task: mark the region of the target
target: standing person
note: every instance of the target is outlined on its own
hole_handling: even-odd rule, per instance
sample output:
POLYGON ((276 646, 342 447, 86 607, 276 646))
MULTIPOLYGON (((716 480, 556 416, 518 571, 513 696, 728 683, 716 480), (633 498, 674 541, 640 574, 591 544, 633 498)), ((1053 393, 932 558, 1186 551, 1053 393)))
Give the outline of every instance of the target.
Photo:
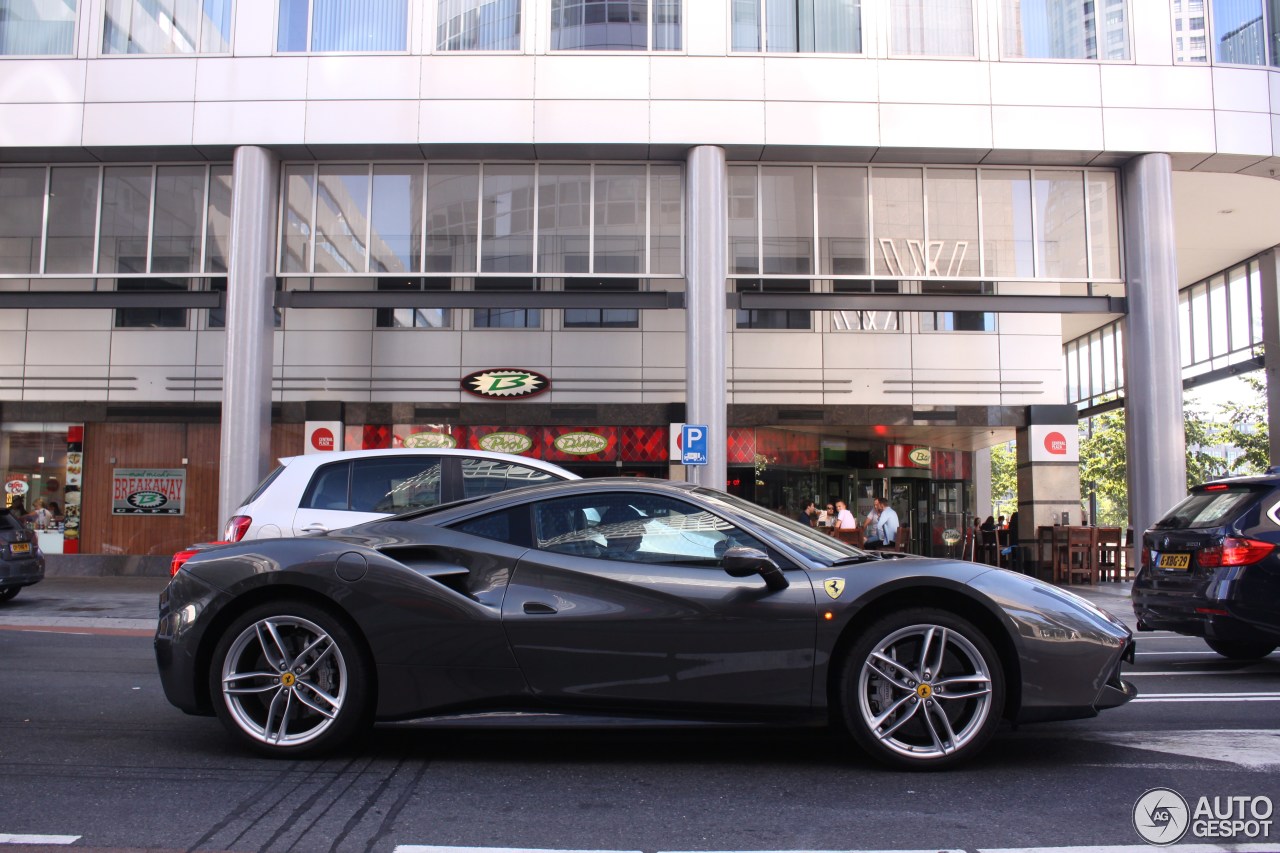
POLYGON ((899 526, 899 520, 896 512, 883 498, 877 497, 875 501, 875 507, 879 514, 875 530, 875 538, 867 542, 867 548, 892 548, 896 540, 896 536, 899 526))
POLYGON ((844 500, 838 500, 836 503, 837 516, 835 526, 837 530, 856 530, 858 526, 855 518, 848 508, 844 500))
POLYGON ((8 511, 19 520, 25 523, 25 516, 28 514, 25 506, 25 502, 23 497, 19 495, 13 497, 8 511))
POLYGON ((814 501, 810 500, 806 502, 803 510, 796 516, 796 520, 800 523, 812 527, 818 512, 814 501))
POLYGON ((874 538, 875 525, 878 521, 879 516, 879 512, 873 500, 873 506, 869 511, 863 523, 863 527, 864 541, 870 540, 874 538))

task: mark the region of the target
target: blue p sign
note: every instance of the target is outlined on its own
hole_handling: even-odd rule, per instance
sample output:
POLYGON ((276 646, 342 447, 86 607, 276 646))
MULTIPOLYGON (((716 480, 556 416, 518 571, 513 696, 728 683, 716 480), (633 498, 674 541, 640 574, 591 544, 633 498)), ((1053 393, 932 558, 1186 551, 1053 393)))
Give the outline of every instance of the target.
POLYGON ((681 442, 682 458, 682 465, 708 465, 707 450, 707 434, 708 430, 706 425, 685 424, 682 428, 681 442))

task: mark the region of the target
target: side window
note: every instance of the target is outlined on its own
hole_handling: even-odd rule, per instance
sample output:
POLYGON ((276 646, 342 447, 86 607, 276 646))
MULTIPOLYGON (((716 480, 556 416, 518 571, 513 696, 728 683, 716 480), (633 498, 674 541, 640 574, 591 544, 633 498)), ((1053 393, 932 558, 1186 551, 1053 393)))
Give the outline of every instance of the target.
POLYGON ((509 462, 480 458, 463 458, 461 462, 463 498, 477 497, 519 487, 552 482, 560 478, 546 472, 509 462))
POLYGON ((320 467, 313 476, 301 502, 301 508, 328 510, 349 510, 348 489, 351 465, 349 461, 320 467))
POLYGON ((527 521, 521 524, 520 517, 527 518, 527 505, 516 508, 489 514, 460 523, 453 528, 463 533, 497 541, 518 545, 522 541, 527 541, 527 521))
POLYGON ((544 502, 535 507, 535 547, 547 551, 631 562, 689 564, 715 566, 728 548, 740 545, 767 550, 761 542, 717 515, 688 503, 660 496, 631 492, 576 497, 544 502))
POLYGON ((385 457, 357 460, 353 467, 351 487, 351 509, 362 512, 397 513, 414 509, 431 507, 441 503, 441 462, 438 456, 410 456, 406 457, 385 457))

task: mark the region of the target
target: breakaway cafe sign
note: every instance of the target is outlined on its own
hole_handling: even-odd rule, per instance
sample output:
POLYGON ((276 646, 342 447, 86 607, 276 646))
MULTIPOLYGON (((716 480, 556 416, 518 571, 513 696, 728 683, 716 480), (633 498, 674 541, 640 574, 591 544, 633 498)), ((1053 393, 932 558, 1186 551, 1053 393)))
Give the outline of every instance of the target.
POLYGON ((182 468, 172 469, 118 469, 113 469, 112 498, 112 514, 163 515, 185 515, 186 470, 182 468))

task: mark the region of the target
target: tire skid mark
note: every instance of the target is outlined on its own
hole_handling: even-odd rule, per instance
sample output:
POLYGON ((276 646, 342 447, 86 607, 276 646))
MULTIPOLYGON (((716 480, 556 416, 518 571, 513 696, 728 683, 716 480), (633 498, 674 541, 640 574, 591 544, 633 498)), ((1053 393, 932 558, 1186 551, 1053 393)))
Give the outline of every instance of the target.
MULTIPOLYGON (((245 815, 254 805, 260 805, 267 794, 278 790, 297 771, 297 767, 289 767, 282 770, 253 790, 228 810, 225 817, 216 823, 189 848, 188 853, 213 847, 212 842, 217 835, 230 827, 233 822, 246 819, 245 815)), ((286 796, 309 776, 317 772, 318 768, 311 768, 293 788, 283 793, 276 801, 286 796)), ((247 829, 237 835, 235 841, 243 836, 247 829)), ((260 817, 249 821, 250 828, 260 817)), ((267 810, 274 807, 274 802, 267 810)))
MULTIPOLYGON (((344 811, 350 807, 342 800, 358 783, 375 776, 384 778, 379 783, 379 790, 385 783, 385 779, 395 775, 403 764, 403 760, 397 761, 388 771, 374 765, 382 763, 370 757, 365 763, 363 768, 357 772, 349 774, 349 781, 340 791, 336 791, 329 806, 322 811, 326 815, 335 810, 334 805, 341 803, 344 811)), ((333 838, 326 838, 332 850, 341 850, 343 841, 353 826, 358 824, 360 815, 367 806, 363 803, 355 809, 355 815, 344 822, 342 830, 333 838)), ((306 853, 318 848, 302 844, 307 835, 318 827, 314 825, 306 831, 301 833, 290 849, 299 849, 306 853)))
POLYGON ((335 783, 338 778, 349 771, 357 759, 351 758, 342 763, 337 770, 329 769, 336 761, 317 761, 304 772, 293 786, 276 798, 233 839, 228 847, 233 848, 245 840, 250 833, 258 829, 266 830, 272 822, 271 818, 280 809, 285 809, 288 813, 284 819, 276 821, 277 827, 268 840, 262 843, 250 842, 253 849, 264 850, 274 849, 272 844, 282 836, 293 826, 296 819, 310 809, 316 800, 335 783), (317 777, 328 776, 328 780, 320 783, 316 791, 306 798, 301 806, 288 811, 287 804, 289 798, 311 785, 317 777))
MULTIPOLYGON (((306 836, 314 831, 323 832, 324 828, 319 825, 319 819, 328 815, 342 800, 343 795, 370 773, 374 760, 367 757, 356 757, 351 760, 327 783, 317 789, 292 811, 273 835, 261 845, 262 849, 277 849, 275 845, 284 834, 299 827, 306 827, 298 833, 295 839, 279 849, 291 850, 299 847, 306 836), (317 819, 306 821, 306 815, 319 806, 317 819), (354 767, 359 761, 360 767, 354 767)), ((326 848, 309 844, 300 848, 307 852, 326 848)), ((326 849, 338 849, 331 845, 326 849)))
MULTIPOLYGON (((430 761, 422 761, 411 782, 406 784, 395 801, 387 811, 365 848, 366 853, 372 853, 381 841, 390 836, 392 828, 412 795, 416 792, 430 766, 430 761)), ((391 775, 387 778, 362 806, 362 812, 367 810, 372 803, 376 803, 378 799, 390 787, 391 775)))

